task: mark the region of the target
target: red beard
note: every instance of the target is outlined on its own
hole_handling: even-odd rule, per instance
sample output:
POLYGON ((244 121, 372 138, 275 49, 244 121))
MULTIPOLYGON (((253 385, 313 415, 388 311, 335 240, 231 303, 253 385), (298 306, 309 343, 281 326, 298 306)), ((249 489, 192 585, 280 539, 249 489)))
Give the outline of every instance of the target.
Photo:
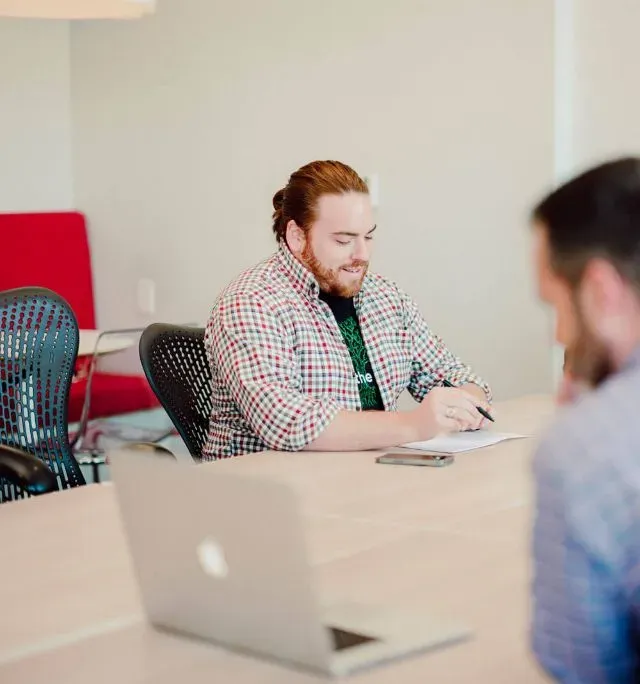
POLYGON ((326 268, 320 264, 314 253, 309 240, 307 239, 305 246, 301 255, 301 260, 306 267, 310 270, 318 282, 321 290, 329 294, 344 297, 354 297, 360 290, 368 269, 368 262, 356 260, 344 265, 346 267, 362 267, 363 271, 361 276, 357 282, 347 285, 340 282, 339 275, 339 269, 334 270, 326 268))

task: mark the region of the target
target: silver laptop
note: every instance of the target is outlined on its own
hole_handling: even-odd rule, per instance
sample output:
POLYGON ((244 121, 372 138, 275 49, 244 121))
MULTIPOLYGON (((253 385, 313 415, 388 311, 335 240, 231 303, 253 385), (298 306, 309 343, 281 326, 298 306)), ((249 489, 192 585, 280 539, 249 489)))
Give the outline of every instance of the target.
POLYGON ((290 488, 279 482, 217 470, 216 464, 188 465, 150 454, 119 452, 110 458, 115 486, 147 618, 155 627, 203 639, 238 650, 292 664, 336 677, 415 653, 457 642, 469 636, 468 630, 423 616, 394 615, 390 610, 353 604, 322 609, 313 587, 312 572, 307 556, 304 523, 298 500, 290 488))

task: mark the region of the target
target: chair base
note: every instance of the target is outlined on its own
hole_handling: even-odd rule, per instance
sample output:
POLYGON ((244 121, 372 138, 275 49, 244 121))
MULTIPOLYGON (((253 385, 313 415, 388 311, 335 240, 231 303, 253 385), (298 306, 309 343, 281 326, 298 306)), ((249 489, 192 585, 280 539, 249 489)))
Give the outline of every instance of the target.
POLYGON ((81 449, 75 452, 76 460, 80 466, 90 465, 93 479, 93 483, 100 483, 100 473, 99 469, 101 465, 105 465, 107 461, 105 453, 90 449, 85 450, 81 449))

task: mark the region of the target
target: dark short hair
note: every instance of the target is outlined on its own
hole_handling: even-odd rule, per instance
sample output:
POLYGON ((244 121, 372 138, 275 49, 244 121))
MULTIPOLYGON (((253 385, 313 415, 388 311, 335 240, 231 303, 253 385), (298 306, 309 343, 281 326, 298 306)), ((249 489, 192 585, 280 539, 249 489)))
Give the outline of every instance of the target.
POLYGON ((287 225, 292 219, 302 228, 308 230, 316 217, 318 200, 325 194, 339 195, 354 192, 368 194, 369 190, 365 181, 350 166, 338 161, 326 160, 312 162, 300 168, 291 175, 286 186, 277 192, 273 198, 273 231, 278 241, 284 241, 287 225))
POLYGON ((610 261, 621 274, 640 289, 640 158, 626 157, 607 162, 589 169, 559 187, 540 202, 532 212, 532 219, 543 226, 547 234, 552 266, 556 273, 575 286, 580 282, 586 265, 592 258, 599 257, 610 261))

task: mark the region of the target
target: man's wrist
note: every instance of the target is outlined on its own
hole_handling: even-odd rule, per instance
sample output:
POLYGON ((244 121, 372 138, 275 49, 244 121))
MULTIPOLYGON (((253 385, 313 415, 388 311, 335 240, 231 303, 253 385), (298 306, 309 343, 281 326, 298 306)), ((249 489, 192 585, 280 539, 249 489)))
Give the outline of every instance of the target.
POLYGON ((408 443, 427 440, 435 436, 435 434, 428 434, 425 423, 426 416, 424 412, 417 408, 410 410, 397 413, 400 420, 404 436, 401 443, 408 443))
POLYGON ((467 383, 460 386, 460 388, 471 394, 479 399, 484 402, 489 402, 489 397, 486 391, 482 386, 475 383, 467 383))

